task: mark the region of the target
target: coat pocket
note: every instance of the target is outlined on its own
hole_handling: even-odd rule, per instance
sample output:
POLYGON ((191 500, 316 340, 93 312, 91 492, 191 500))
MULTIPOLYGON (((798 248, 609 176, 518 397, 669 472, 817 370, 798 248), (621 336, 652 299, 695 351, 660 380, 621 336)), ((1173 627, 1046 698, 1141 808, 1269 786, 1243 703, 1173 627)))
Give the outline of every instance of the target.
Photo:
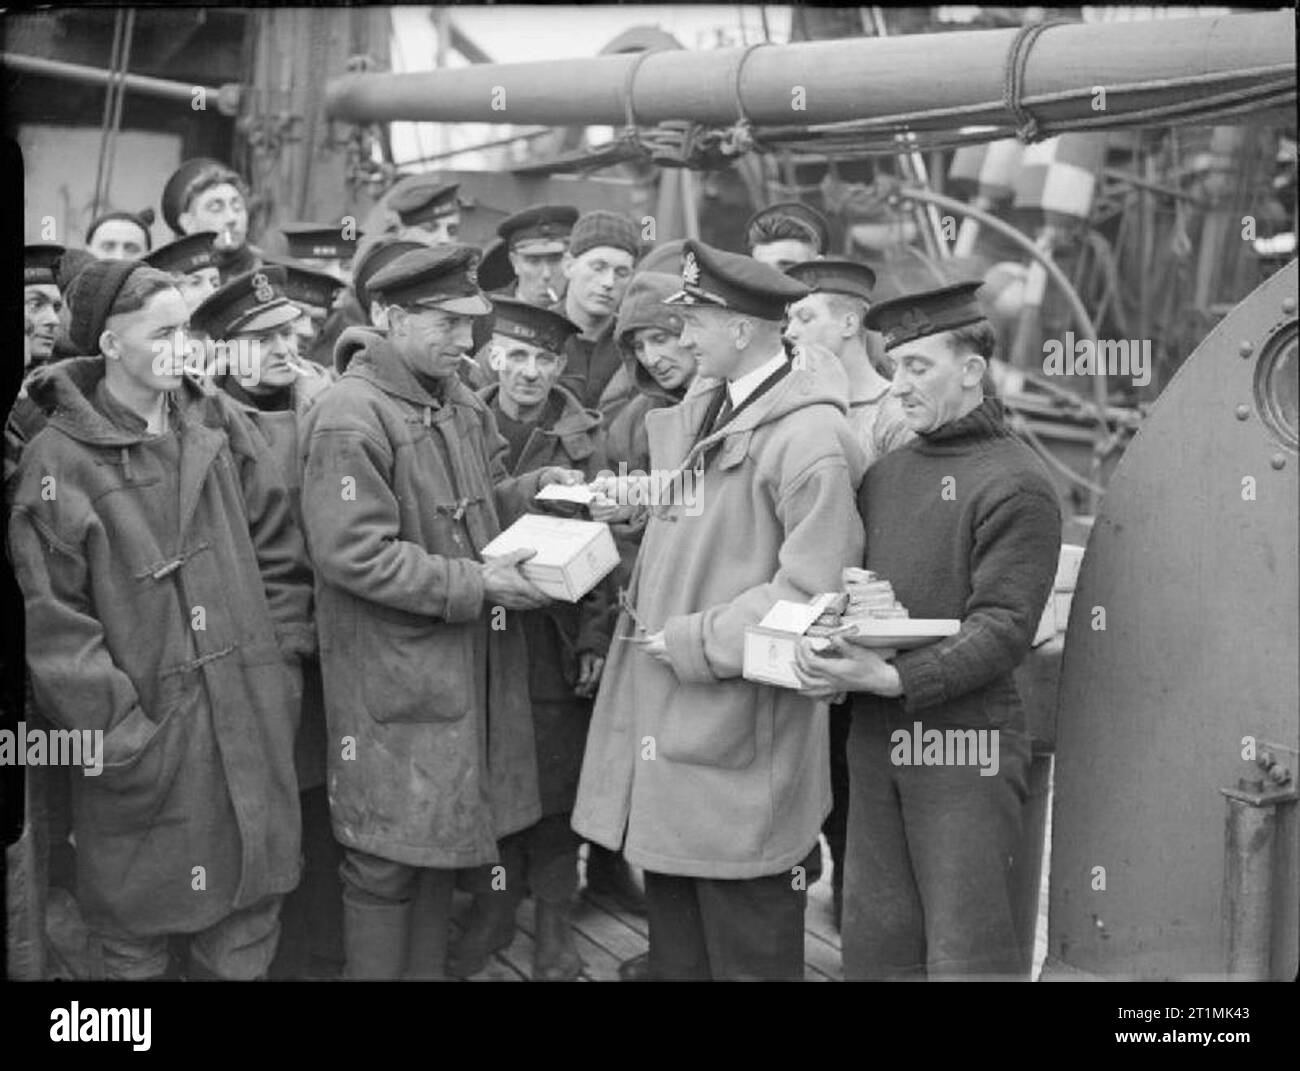
POLYGON ((475 706, 472 624, 451 624, 395 611, 367 614, 358 620, 355 664, 361 677, 363 701, 371 717, 378 723, 425 723, 458 721, 475 706))
POLYGON ((157 719, 151 719, 139 707, 103 736, 101 774, 83 781, 84 791, 96 801, 88 809, 91 825, 106 832, 130 832, 148 827, 164 808, 184 759, 186 724, 205 713, 202 683, 184 687, 185 674, 176 674, 164 679, 156 705, 157 719))
POLYGON ((661 756, 674 762, 727 769, 744 769, 753 764, 757 751, 757 736, 760 701, 755 685, 741 680, 722 683, 678 685, 666 702, 658 751, 661 756))

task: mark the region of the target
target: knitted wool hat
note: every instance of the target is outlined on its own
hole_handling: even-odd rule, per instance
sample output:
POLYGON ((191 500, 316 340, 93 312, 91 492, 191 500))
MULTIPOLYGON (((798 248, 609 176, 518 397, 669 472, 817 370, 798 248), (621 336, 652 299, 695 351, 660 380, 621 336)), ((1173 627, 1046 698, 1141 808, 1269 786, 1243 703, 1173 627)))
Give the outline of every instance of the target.
POLYGON ((634 258, 638 256, 640 249, 638 230, 632 220, 620 214, 596 209, 581 216, 574 225, 569 239, 569 254, 575 258, 594 248, 607 247, 625 250, 634 258))
POLYGON ((150 229, 156 218, 153 207, 147 207, 137 213, 126 211, 111 211, 100 215, 91 223, 86 233, 86 244, 89 245, 100 226, 110 221, 121 220, 129 222, 140 228, 144 235, 146 252, 151 248, 151 238, 150 229))
POLYGON ((65 296, 70 312, 68 339, 79 354, 91 355, 99 352, 99 340, 112 307, 127 279, 136 271, 150 267, 139 260, 96 260, 82 269, 73 279, 65 296))
POLYGON ((59 259, 56 269, 56 282, 61 292, 66 294, 72 281, 81 270, 90 264, 95 262, 99 259, 85 249, 68 249, 59 259))

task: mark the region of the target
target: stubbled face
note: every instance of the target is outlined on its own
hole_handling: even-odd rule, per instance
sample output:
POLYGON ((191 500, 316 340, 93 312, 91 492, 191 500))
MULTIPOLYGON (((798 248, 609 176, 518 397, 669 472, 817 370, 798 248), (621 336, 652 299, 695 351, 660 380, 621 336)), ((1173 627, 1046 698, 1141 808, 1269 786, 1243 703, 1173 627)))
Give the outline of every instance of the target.
POLYGON ((559 378, 565 363, 564 358, 541 347, 499 333, 492 336, 489 363, 498 374, 501 392, 519 408, 530 409, 542 404, 559 378))
POLYGON ((847 326, 843 315, 837 316, 826 294, 813 293, 790 305, 785 335, 793 342, 822 347, 837 355, 845 342, 847 326))
POLYGON ((457 374, 461 358, 473 349, 472 316, 452 313, 443 310, 415 308, 407 309, 392 305, 388 310, 389 336, 412 371, 428 377, 446 379, 457 374))
POLYGON ((682 348, 693 355, 697 363, 698 374, 709 377, 728 379, 732 377, 743 357, 743 351, 739 346, 743 321, 727 310, 696 307, 685 307, 680 310, 683 326, 679 341, 682 348))
POLYGON ((100 259, 113 260, 138 258, 147 251, 147 234, 137 225, 127 220, 115 219, 101 224, 95 231, 93 239, 87 249, 100 259))
POLYGON ((516 294, 519 300, 541 305, 551 305, 563 297, 567 283, 562 267, 564 253, 532 253, 511 251, 509 259, 518 279, 516 294))
POLYGON ((220 283, 219 270, 215 267, 204 267, 175 277, 177 288, 181 293, 191 311, 196 308, 211 294, 219 288, 220 283))
POLYGON ((296 380, 298 373, 288 362, 298 357, 298 341, 294 321, 266 331, 232 336, 232 340, 249 344, 257 355, 251 376, 239 379, 242 386, 251 389, 271 390, 289 385, 296 380))
POLYGON ((750 254, 754 260, 770 265, 782 271, 793 265, 818 258, 819 252, 813 244, 795 239, 782 239, 756 245, 750 254))
POLYGON ((152 392, 168 391, 179 387, 185 354, 175 352, 176 341, 184 341, 184 328, 189 319, 189 309, 179 291, 172 286, 150 296, 141 310, 109 317, 100 339, 100 347, 106 357, 115 361, 127 378, 140 389, 152 392))
POLYGON ((179 215, 178 219, 184 233, 189 234, 210 229, 218 233, 213 245, 219 249, 228 250, 241 248, 246 243, 248 223, 248 211, 242 193, 230 183, 219 183, 194 196, 187 210, 179 215))
POLYGON ((36 284, 24 286, 24 327, 30 360, 37 362, 46 361, 52 356, 56 329, 59 325, 64 303, 57 286, 50 284, 36 284))
POLYGON ((676 390, 689 384, 695 375, 697 360, 694 349, 681 343, 679 334, 660 327, 646 327, 635 330, 632 339, 632 348, 637 360, 660 387, 666 390, 676 390))
POLYGON ((594 247, 575 258, 565 255, 564 272, 569 284, 569 300, 588 316, 596 319, 612 316, 618 308, 632 275, 634 257, 625 250, 608 247, 594 247))
POLYGON ((905 423, 916 433, 933 431, 956 418, 981 380, 986 361, 972 352, 956 353, 949 343, 950 333, 943 333, 924 337, 892 349, 889 355, 896 365, 890 391, 901 401, 905 423))
POLYGON ((458 242, 461 225, 461 216, 458 211, 403 228, 398 235, 399 239, 416 241, 434 247, 458 242))

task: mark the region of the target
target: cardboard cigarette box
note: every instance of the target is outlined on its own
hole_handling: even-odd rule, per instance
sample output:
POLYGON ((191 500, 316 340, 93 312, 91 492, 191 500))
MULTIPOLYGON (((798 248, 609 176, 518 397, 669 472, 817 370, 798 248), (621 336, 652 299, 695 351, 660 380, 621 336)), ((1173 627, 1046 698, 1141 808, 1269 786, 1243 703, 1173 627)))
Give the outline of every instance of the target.
POLYGON ((746 626, 744 644, 743 677, 748 680, 795 689, 800 688, 800 683, 793 670, 796 646, 802 634, 759 626, 746 626))
POLYGON ((607 524, 539 514, 526 514, 490 542, 480 553, 484 561, 490 561, 520 549, 536 549, 537 555, 520 565, 521 572, 544 592, 554 598, 574 603, 590 592, 621 560, 607 524))
POLYGON ((779 599, 758 625, 746 626, 744 642, 742 676, 746 679, 798 690, 802 686, 794 672, 794 660, 797 643, 820 614, 837 603, 837 592, 818 596, 809 603, 797 603, 779 599))

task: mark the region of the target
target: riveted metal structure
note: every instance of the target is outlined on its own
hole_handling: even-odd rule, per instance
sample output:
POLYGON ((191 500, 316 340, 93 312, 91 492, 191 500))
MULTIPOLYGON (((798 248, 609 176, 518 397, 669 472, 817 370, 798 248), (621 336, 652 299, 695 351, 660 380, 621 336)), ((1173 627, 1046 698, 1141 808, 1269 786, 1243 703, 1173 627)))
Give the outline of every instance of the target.
POLYGON ((1300 616, 1297 522, 1300 458, 1297 453, 1297 264, 1294 260, 1243 300, 1200 345, 1167 387, 1113 475, 1083 562, 1067 634, 1059 702, 1047 975, 1070 968, 1111 978, 1294 977, 1297 969, 1298 854, 1294 785, 1275 785, 1272 794, 1241 792, 1260 783, 1259 752, 1293 772, 1300 741, 1300 669, 1297 665, 1297 621, 1300 616), (1268 809, 1242 817, 1241 806, 1268 809))

